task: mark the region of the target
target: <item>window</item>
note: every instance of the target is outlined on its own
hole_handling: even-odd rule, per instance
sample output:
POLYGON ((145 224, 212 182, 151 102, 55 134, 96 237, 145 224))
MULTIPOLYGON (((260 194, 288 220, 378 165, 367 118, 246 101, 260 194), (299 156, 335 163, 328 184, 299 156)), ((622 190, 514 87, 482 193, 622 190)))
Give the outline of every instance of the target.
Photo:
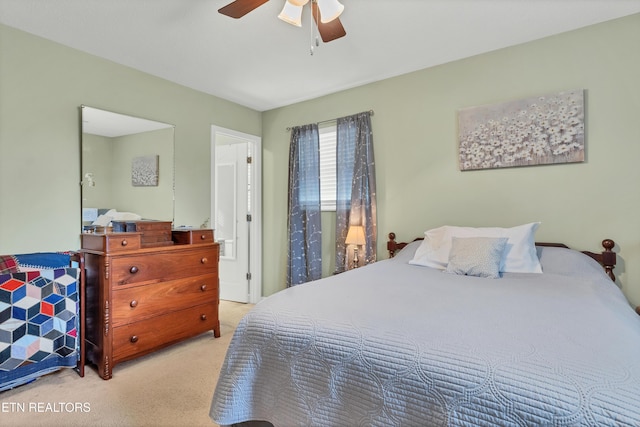
POLYGON ((319 144, 320 176, 320 183, 321 211, 335 211, 336 209, 336 151, 336 143, 337 137, 336 122, 319 127, 319 144))

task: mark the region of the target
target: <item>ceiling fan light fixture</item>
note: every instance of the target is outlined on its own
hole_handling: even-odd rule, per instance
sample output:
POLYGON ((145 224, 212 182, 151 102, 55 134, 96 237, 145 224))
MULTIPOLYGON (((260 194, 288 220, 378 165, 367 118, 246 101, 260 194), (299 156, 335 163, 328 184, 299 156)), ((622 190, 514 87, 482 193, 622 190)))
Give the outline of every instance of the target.
POLYGON ((287 0, 281 12, 277 17, 281 20, 295 26, 300 27, 302 26, 301 20, 302 16, 303 6, 306 2, 299 1, 293 0, 291 1, 287 0), (302 3, 302 5, 295 4, 297 3, 302 3))
POLYGON ((344 7, 338 0, 315 0, 317 4, 320 11, 321 22, 326 23, 330 22, 337 18, 343 13, 344 7))
POLYGON ((306 5, 309 1, 310 0, 288 0, 286 1, 296 6, 302 6, 306 5))

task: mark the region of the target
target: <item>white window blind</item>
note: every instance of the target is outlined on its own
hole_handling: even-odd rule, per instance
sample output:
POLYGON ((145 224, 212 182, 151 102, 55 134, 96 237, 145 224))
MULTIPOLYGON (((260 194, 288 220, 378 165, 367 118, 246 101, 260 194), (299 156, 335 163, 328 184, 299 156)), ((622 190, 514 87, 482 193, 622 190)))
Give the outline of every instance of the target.
POLYGON ((336 207, 336 124, 332 123, 319 128, 320 185, 321 207, 321 211, 335 211, 336 207))

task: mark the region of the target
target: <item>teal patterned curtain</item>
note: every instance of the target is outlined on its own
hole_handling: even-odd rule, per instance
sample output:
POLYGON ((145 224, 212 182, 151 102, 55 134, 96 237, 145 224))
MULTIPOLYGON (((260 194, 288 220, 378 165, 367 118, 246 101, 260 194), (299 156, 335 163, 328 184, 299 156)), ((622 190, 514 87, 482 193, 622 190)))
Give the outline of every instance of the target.
POLYGON ((347 253, 346 237, 350 225, 360 225, 364 227, 366 243, 362 249, 364 253, 360 252, 360 265, 376 262, 377 226, 375 166, 371 125, 371 112, 365 112, 354 115, 337 119, 337 188, 336 211, 336 271, 341 272, 346 270, 350 264, 352 254, 347 253))
POLYGON ((319 144, 318 124, 311 124, 292 128, 291 133, 289 163, 288 231, 288 250, 287 287, 322 278, 322 268, 321 223, 319 144))

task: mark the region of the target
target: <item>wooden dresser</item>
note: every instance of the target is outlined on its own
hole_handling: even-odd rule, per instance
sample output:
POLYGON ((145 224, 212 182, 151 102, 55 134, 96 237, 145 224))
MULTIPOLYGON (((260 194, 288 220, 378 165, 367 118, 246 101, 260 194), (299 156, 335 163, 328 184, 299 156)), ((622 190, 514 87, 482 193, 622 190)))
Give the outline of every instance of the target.
POLYGON ((218 263, 219 257, 219 245, 213 240, 213 230, 182 230, 173 232, 173 242, 163 246, 147 246, 142 243, 142 232, 132 232, 101 234, 83 234, 81 238, 82 252, 84 256, 86 287, 86 311, 85 336, 87 361, 97 365, 99 375, 104 379, 111 379, 113 367, 118 363, 144 355, 161 348, 212 329, 215 337, 220 337, 220 327, 218 315, 219 295, 218 263))

